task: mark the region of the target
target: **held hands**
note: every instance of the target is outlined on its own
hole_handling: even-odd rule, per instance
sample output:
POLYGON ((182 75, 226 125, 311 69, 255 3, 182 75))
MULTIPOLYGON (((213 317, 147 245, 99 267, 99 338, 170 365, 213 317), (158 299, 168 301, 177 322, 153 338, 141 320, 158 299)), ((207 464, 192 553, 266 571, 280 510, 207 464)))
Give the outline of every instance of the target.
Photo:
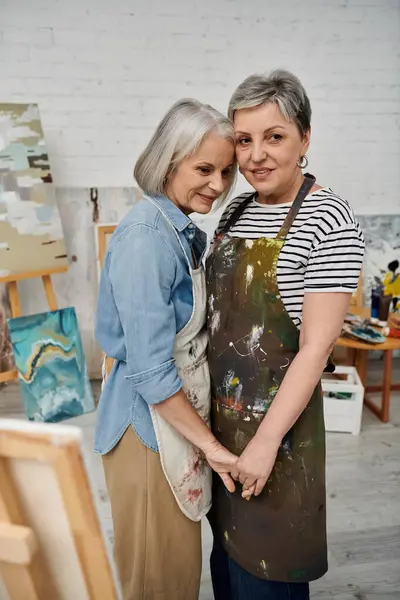
POLYGON ((212 469, 219 474, 226 488, 231 493, 235 491, 234 479, 242 484, 242 498, 249 500, 252 495, 258 496, 263 489, 267 481, 274 466, 279 446, 278 442, 272 441, 269 442, 256 436, 250 442, 247 447, 239 458, 226 449, 216 440, 212 442, 203 450, 207 460, 212 469))
POLYGON ((271 473, 275 463, 279 445, 276 441, 267 441, 256 436, 250 442, 236 463, 231 472, 231 476, 242 484, 242 498, 249 500, 252 495, 258 496, 263 489, 271 473))
POLYGON ((213 470, 218 473, 227 489, 231 493, 235 491, 235 484, 230 474, 234 466, 238 459, 236 456, 229 451, 216 440, 209 443, 203 450, 208 463, 213 470))

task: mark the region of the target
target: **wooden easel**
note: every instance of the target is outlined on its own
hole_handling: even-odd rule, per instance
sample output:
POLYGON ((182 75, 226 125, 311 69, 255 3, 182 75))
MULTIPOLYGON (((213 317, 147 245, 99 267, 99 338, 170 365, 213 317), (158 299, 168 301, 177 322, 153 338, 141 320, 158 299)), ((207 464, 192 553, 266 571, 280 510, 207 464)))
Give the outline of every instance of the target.
POLYGON ((74 427, 49 424, 28 423, 20 420, 0 420, 0 577, 4 582, 10 600, 72 600, 70 598, 96 600, 118 600, 115 579, 105 538, 102 531, 95 501, 95 492, 91 483, 85 459, 81 430, 74 427))
MULTIPOLYGON (((10 275, 6 277, 0 278, 0 283, 7 283, 12 317, 18 317, 22 316, 19 296, 17 282, 23 280, 37 278, 41 277, 42 279, 48 304, 50 311, 57 310, 58 307, 51 279, 51 275, 53 274, 65 272, 68 270, 68 266, 64 266, 42 271, 30 272, 15 274, 10 275)), ((16 369, 12 369, 12 370, 0 373, 0 383, 16 380, 19 374, 16 369)))

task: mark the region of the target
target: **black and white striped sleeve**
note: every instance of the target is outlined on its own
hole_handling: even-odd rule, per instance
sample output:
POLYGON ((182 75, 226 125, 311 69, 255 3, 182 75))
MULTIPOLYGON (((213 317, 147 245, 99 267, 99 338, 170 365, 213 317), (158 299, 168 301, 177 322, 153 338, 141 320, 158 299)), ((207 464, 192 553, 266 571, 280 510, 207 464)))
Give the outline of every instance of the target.
POLYGON ((315 245, 311 251, 308 261, 305 274, 304 287, 304 292, 347 292, 351 293, 357 288, 359 276, 362 268, 364 253, 364 237, 357 222, 353 222, 331 230, 315 245))

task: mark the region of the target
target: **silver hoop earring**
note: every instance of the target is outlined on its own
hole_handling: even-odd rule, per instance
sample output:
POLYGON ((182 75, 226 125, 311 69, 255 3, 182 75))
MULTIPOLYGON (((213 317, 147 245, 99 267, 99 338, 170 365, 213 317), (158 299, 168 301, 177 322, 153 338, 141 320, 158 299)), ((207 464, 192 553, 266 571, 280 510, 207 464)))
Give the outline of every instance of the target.
POLYGON ((304 169, 308 166, 309 162, 307 157, 308 156, 304 155, 299 158, 301 159, 296 162, 298 163, 296 163, 299 168, 304 169))

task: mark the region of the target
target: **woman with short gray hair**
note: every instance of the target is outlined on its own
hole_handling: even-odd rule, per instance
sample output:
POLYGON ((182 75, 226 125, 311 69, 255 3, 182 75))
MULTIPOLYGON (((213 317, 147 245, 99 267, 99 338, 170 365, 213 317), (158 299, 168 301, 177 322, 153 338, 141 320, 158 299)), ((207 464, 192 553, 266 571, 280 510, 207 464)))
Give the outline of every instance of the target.
POLYGON ((232 470, 232 477, 241 484, 233 494, 228 494, 215 477, 210 521, 214 535, 211 569, 216 600, 305 600, 309 598, 309 582, 322 576, 327 570, 325 506, 325 437, 320 379, 324 369, 331 370, 330 354, 340 332, 352 292, 356 289, 364 252, 363 235, 348 203, 329 188, 317 184, 314 176, 301 172, 308 165, 307 152, 310 143, 311 107, 304 87, 292 73, 279 70, 265 76, 254 75, 246 79, 233 94, 229 106, 229 116, 234 121, 236 153, 240 171, 255 190, 233 200, 222 216, 207 264, 209 347, 209 364, 212 381, 212 427, 217 439, 231 452, 241 456, 232 470))
POLYGON ((205 324, 206 304, 205 278, 202 260, 205 248, 205 234, 196 228, 189 215, 194 212, 208 214, 216 200, 229 192, 235 178, 234 135, 230 120, 211 107, 191 99, 178 101, 166 114, 135 166, 135 178, 145 195, 118 226, 108 246, 102 271, 96 321, 96 336, 105 354, 115 361, 105 381, 99 404, 94 447, 102 455, 114 526, 114 548, 124 599, 198 600, 201 571, 201 517, 207 513, 211 500, 211 466, 229 491, 235 488, 229 473, 237 458, 221 446, 209 429, 210 381, 206 357, 207 335, 205 324))

